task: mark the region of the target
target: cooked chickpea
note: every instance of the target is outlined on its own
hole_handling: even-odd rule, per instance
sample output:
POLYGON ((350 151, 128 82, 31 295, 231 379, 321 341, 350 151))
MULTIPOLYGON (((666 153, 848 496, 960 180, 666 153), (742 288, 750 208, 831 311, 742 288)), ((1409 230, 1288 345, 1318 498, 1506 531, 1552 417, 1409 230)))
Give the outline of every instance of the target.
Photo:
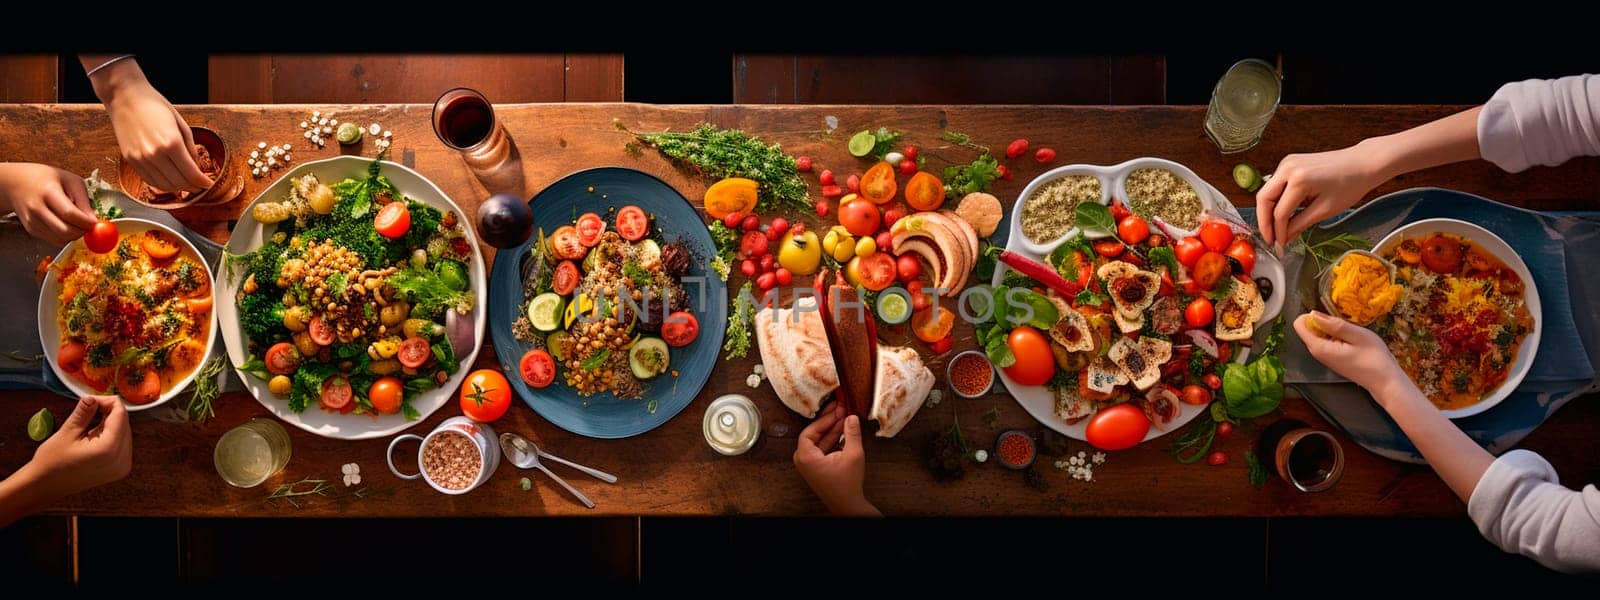
POLYGON ((282 375, 276 375, 269 381, 268 386, 270 392, 275 395, 280 397, 287 396, 292 392, 292 381, 288 376, 282 375))

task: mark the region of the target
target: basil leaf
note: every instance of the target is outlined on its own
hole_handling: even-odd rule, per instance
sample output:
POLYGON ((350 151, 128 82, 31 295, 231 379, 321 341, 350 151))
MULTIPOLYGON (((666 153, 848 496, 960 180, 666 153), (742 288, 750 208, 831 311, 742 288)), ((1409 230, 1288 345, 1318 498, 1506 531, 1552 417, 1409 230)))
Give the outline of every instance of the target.
POLYGON ((1016 361, 1015 357, 1006 342, 1006 336, 1002 335, 997 335, 989 341, 985 347, 986 354, 993 365, 999 368, 1005 368, 1014 365, 1016 361))
POLYGON ((1114 234, 1116 226, 1113 217, 1109 208, 1101 204, 1090 202, 1085 202, 1077 205, 1075 219, 1077 227, 1087 236, 1094 237, 1108 237, 1114 234))

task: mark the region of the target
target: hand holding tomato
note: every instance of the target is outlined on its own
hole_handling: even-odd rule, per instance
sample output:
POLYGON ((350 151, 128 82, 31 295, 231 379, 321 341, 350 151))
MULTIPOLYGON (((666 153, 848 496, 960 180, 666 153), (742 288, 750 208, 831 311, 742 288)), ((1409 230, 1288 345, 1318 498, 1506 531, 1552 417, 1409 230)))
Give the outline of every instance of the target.
MULTIPOLYGON (((97 220, 89 205, 88 196, 82 178, 67 171, 44 165, 28 163, 0 163, 0 213, 15 212, 18 220, 29 234, 53 244, 63 245, 79 237, 96 226, 97 220)), ((115 227, 111 226, 111 247, 116 244, 115 227)))

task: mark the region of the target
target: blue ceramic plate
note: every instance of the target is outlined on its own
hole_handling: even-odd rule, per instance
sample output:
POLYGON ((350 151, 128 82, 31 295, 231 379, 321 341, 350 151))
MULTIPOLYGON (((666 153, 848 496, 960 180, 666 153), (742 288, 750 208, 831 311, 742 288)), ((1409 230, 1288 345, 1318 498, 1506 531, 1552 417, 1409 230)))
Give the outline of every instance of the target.
POLYGON ((683 282, 701 329, 698 339, 687 347, 671 349, 671 368, 681 375, 675 379, 668 373, 646 383, 647 392, 641 400, 621 400, 607 392, 582 398, 558 377, 555 383, 543 389, 531 389, 517 376, 519 359, 531 346, 514 338, 511 326, 526 307, 522 287, 522 263, 527 260, 537 235, 521 246, 497 252, 490 277, 489 326, 501 365, 523 399, 546 420, 573 433, 595 438, 612 439, 634 436, 656 428, 682 411, 703 387, 716 362, 725 335, 728 303, 726 284, 704 265, 716 253, 714 244, 700 215, 678 191, 651 175, 630 168, 602 167, 573 173, 548 187, 530 200, 536 226, 549 234, 587 211, 603 215, 609 227, 614 227, 614 214, 607 211, 635 204, 654 217, 653 230, 664 243, 683 238, 698 258, 683 282))

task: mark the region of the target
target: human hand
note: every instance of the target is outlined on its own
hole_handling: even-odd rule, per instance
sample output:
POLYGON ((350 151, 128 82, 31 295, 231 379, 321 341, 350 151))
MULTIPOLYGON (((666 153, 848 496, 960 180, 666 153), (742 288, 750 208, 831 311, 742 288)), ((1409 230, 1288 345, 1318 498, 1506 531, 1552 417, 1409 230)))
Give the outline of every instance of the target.
POLYGON ((200 168, 191 129, 183 118, 159 92, 152 87, 132 60, 124 60, 109 66, 93 75, 94 90, 104 103, 109 114, 122 156, 148 184, 160 190, 172 192, 197 192, 212 186, 212 181, 200 168))
POLYGON ((96 218, 90 207, 86 188, 81 177, 61 169, 35 163, 0 163, 0 212, 12 211, 30 235, 58 245, 63 245, 82 236, 86 230, 94 226, 96 218))
POLYGON ((36 469, 36 475, 54 497, 65 496, 123 478, 131 469, 131 430, 127 411, 120 399, 114 396, 85 396, 79 401, 74 410, 63 422, 59 430, 40 445, 27 468, 36 469), (100 423, 92 424, 97 415, 104 416, 100 423))
POLYGON ((1270 180, 1256 193, 1258 226, 1264 239, 1280 249, 1309 227, 1352 206, 1387 178, 1370 158, 1371 150, 1359 144, 1345 149, 1311 154, 1292 154, 1280 161, 1270 180))
POLYGON ((846 417, 846 412, 841 404, 835 403, 832 409, 819 417, 801 432, 793 459, 798 471, 831 512, 837 515, 878 516, 882 514, 864 496, 865 459, 859 418, 853 415, 846 417), (842 434, 844 443, 835 450, 842 434))
POLYGON ((1313 357, 1339 374, 1373 393, 1380 402, 1388 395, 1380 393, 1386 386, 1399 382, 1409 382, 1409 378, 1401 369, 1385 342, 1373 331, 1318 311, 1298 316, 1293 325, 1313 357))

